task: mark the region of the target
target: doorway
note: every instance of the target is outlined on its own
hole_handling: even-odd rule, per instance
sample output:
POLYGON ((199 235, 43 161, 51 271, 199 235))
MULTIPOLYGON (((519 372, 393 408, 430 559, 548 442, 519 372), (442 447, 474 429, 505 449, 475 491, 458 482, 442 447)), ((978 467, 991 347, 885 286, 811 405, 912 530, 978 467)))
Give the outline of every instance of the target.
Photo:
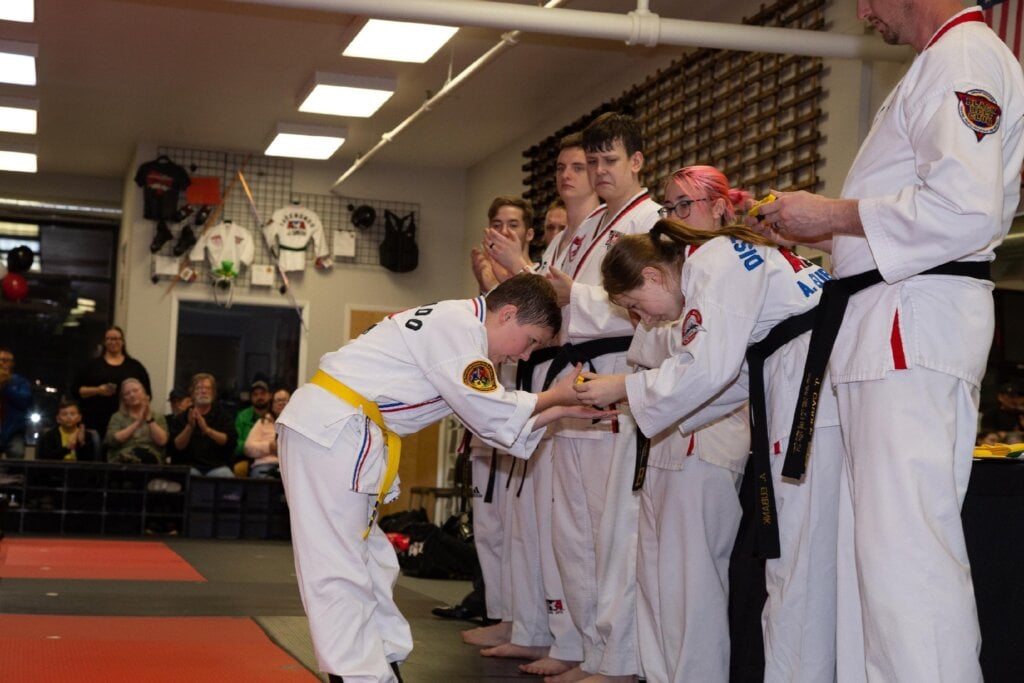
POLYGON ((201 372, 213 374, 218 383, 218 400, 228 404, 237 404, 248 399, 248 389, 255 378, 263 379, 272 387, 280 386, 293 391, 299 383, 304 347, 302 324, 296 309, 289 307, 236 303, 228 309, 208 301, 194 301, 178 299, 176 344, 173 371, 174 388, 186 390, 193 374, 201 372))

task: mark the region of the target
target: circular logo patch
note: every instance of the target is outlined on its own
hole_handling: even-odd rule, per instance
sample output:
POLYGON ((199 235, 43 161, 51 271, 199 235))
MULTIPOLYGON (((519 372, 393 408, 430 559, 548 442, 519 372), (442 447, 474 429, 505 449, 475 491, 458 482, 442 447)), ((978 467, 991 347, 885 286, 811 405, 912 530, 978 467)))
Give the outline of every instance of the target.
POLYGON ((681 342, 684 346, 689 344, 703 328, 701 325, 702 321, 701 313, 696 309, 691 309, 685 316, 682 328, 682 335, 681 342))
POLYGON ((464 384, 469 387, 478 391, 485 392, 495 391, 497 387, 497 382, 494 368, 489 362, 483 361, 474 361, 465 368, 462 375, 464 384))
POLYGON ((975 89, 967 92, 954 91, 957 97, 960 118, 975 134, 979 142, 986 135, 996 132, 999 128, 1001 113, 1001 109, 992 95, 983 90, 975 89))

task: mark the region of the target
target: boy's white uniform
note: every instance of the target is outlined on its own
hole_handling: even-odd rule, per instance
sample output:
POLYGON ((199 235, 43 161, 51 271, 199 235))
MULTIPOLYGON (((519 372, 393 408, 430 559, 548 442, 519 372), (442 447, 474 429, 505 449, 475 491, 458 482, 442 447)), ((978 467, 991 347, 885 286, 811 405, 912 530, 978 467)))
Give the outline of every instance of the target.
MULTIPOLYGON (((731 414, 687 435, 671 426, 652 439, 644 484, 641 493, 639 520, 637 618, 642 669, 648 681, 663 683, 725 683, 729 680, 730 640, 728 616, 729 562, 742 514, 737 489, 750 450, 749 409, 744 403, 731 414)), ((640 369, 658 367, 679 345, 681 320, 665 328, 669 337, 667 345, 644 326, 638 327, 628 354, 628 361, 640 369)))
MULTIPOLYGON (((375 524, 367 541, 362 536, 384 477, 386 459, 382 431, 362 411, 312 383, 298 389, 277 421, 281 470, 290 508, 297 574, 320 668, 355 682, 396 680, 387 663, 404 660, 413 646, 409 626, 394 604, 392 589, 398 574, 397 556, 381 530, 375 524)), ((487 356, 484 298, 443 301, 390 316, 347 345, 322 357, 318 368, 378 405, 388 429, 407 436, 455 411, 486 442, 524 458, 536 447, 544 430, 533 430, 536 395, 503 388, 487 356)), ((397 481, 388 496, 397 496, 397 481)))
MULTIPOLYGON (((828 366, 837 391, 843 432, 850 454, 853 517, 844 528, 853 535, 840 547, 855 549, 861 588, 867 589, 857 602, 857 575, 847 574, 842 592, 840 629, 849 625, 853 648, 847 680, 915 680, 969 682, 981 680, 978 658, 980 643, 974 595, 960 517, 971 467, 979 391, 994 325, 991 283, 969 277, 914 275, 949 261, 992 261, 994 248, 1007 233, 1017 207, 1024 142, 1024 79, 1019 61, 984 23, 975 7, 959 13, 933 37, 882 106, 848 174, 841 197, 857 199, 865 237, 837 235, 833 243, 833 268, 838 279, 877 269, 886 281, 852 296, 828 366)), ((853 551, 839 564, 853 566, 853 551)))
MULTIPOLYGON (((639 497, 631 491, 635 457, 635 425, 622 405, 616 435, 607 421, 595 425, 587 420, 563 420, 555 432, 554 455, 554 503, 552 530, 554 546, 572 619, 583 638, 583 672, 610 675, 634 675, 640 673, 636 625, 636 559, 639 497)), ((561 262, 554 265, 574 278, 568 306, 563 309, 562 342, 576 343, 612 337, 632 337, 634 328, 624 309, 611 303, 601 284, 600 264, 611 245, 622 235, 646 233, 658 219, 658 206, 645 190, 633 197, 615 216, 608 216, 606 207, 601 207, 580 225, 561 262)), ((625 351, 596 356, 591 363, 598 374, 626 372, 625 351)))
MULTIPOLYGON (((752 245, 732 238, 718 237, 691 251, 683 266, 681 284, 685 305, 681 325, 668 327, 682 336, 663 342, 678 347, 659 368, 626 376, 626 388, 635 421, 646 435, 656 434, 679 421, 681 431, 691 431, 732 410, 746 398, 746 347, 764 338, 779 322, 815 307, 828 274, 786 250, 752 245)), ((843 449, 838 429, 835 398, 830 391, 822 391, 807 474, 799 484, 780 477, 807 351, 809 331, 790 341, 765 361, 765 386, 768 435, 771 448, 781 556, 766 562, 768 597, 762 620, 765 644, 765 682, 833 681, 835 664, 837 502, 843 449)), ((735 458, 725 457, 723 467, 735 458)))

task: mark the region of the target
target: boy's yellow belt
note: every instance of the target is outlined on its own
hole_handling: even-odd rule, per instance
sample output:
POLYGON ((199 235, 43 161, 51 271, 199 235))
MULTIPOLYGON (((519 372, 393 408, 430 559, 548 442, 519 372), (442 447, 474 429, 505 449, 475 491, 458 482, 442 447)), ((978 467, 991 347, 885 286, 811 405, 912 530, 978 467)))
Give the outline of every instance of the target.
POLYGON ((399 436, 388 429, 376 403, 368 400, 338 380, 322 370, 318 370, 310 381, 331 393, 343 401, 355 407, 361 407, 366 415, 379 427, 386 440, 386 466, 384 478, 363 537, 367 538, 378 516, 385 497, 397 476, 400 459, 401 441, 399 436))

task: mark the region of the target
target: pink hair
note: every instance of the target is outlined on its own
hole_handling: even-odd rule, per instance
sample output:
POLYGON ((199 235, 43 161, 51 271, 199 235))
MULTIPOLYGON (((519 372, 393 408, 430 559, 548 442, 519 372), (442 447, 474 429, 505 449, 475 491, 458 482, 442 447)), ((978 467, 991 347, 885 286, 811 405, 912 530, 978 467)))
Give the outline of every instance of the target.
POLYGON ((725 200, 725 212, 723 216, 723 225, 735 223, 737 209, 742 207, 753 196, 748 191, 731 188, 725 175, 715 167, 704 165, 694 165, 680 168, 671 174, 668 182, 674 182, 680 189, 684 189, 682 184, 684 180, 696 190, 702 191, 712 200, 721 198, 725 200))

